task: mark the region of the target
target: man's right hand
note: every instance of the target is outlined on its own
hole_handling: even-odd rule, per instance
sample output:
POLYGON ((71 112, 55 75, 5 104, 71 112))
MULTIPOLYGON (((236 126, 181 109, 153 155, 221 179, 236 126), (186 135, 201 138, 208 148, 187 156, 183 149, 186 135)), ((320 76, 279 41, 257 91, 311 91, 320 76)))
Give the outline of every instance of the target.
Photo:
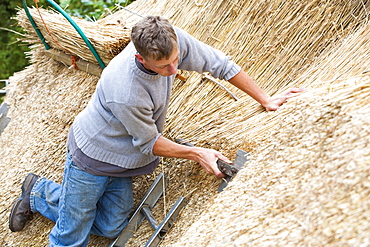
POLYGON ((193 150, 196 154, 194 161, 198 162, 207 172, 215 175, 220 178, 226 177, 225 176, 218 168, 217 164, 217 160, 220 159, 228 163, 232 162, 226 157, 216 150, 197 147, 192 147, 196 150, 193 150))
POLYGON ((192 160, 198 162, 207 172, 215 175, 220 178, 225 177, 225 175, 218 169, 217 164, 217 160, 220 159, 228 163, 233 163, 229 159, 216 150, 198 147, 191 147, 175 143, 166 138, 162 136, 158 138, 158 139, 154 145, 153 150, 153 154, 157 156, 176 158, 182 158, 192 160))

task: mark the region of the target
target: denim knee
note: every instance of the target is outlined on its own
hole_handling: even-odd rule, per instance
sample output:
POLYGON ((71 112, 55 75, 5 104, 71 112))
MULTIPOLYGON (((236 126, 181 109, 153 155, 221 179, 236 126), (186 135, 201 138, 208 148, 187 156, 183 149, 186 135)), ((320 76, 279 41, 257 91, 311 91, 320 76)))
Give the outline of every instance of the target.
POLYGON ((117 238, 122 231, 126 226, 128 224, 128 220, 125 220, 122 225, 117 227, 113 226, 107 226, 103 228, 105 229, 97 229, 95 226, 92 232, 92 234, 97 234, 95 235, 103 236, 107 238, 113 239, 117 238))
POLYGON ((123 229, 110 229, 112 230, 106 231, 103 233, 106 238, 114 239, 117 238, 123 229))

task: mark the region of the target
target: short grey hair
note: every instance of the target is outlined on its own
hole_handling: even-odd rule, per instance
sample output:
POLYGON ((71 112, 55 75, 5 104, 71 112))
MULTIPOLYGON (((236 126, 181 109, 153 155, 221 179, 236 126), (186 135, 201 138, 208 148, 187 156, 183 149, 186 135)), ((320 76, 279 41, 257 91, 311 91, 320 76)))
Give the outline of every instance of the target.
POLYGON ((156 60, 168 59, 170 57, 177 46, 177 37, 174 29, 167 19, 163 18, 159 16, 147 16, 134 25, 131 32, 131 39, 138 53, 145 58, 148 58, 156 60))

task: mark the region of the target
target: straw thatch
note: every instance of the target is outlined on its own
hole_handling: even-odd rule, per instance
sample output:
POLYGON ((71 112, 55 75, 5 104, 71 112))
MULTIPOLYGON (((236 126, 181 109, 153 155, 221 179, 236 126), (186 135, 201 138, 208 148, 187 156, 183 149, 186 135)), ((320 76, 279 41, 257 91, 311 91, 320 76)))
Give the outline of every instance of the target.
MULTIPOLYGON (((369 27, 366 23, 369 11, 369 1, 260 1, 146 1, 138 0, 128 7, 141 15, 157 14, 166 16, 176 25, 183 28, 201 40, 229 54, 267 91, 272 94, 293 86, 305 86, 308 92, 288 102, 278 112, 267 113, 248 97, 235 88, 229 87, 241 100, 236 101, 226 92, 211 81, 193 73, 189 74, 186 82, 175 81, 165 133, 170 138, 185 138, 198 145, 216 148, 232 159, 237 149, 242 148, 252 153, 253 159, 225 191, 216 197, 216 189, 220 181, 199 168, 198 164, 176 159, 163 159, 162 164, 154 174, 135 178, 135 197, 138 201, 158 172, 164 172, 170 179, 170 186, 166 192, 165 201, 156 206, 155 215, 161 219, 181 194, 191 200, 162 244, 164 246, 235 246, 252 245, 263 246, 330 245, 335 246, 368 244, 370 235, 366 223, 370 220, 365 210, 368 206, 368 168, 367 98, 369 91, 369 75, 363 72, 369 69, 369 27)), ((32 65, 11 77, 10 94, 5 98, 10 107, 9 115, 13 119, 0 137, 0 164, 3 194, 0 210, 0 221, 3 228, 0 244, 4 246, 47 246, 47 237, 53 223, 37 215, 22 233, 9 233, 7 222, 12 201, 19 196, 21 179, 30 171, 61 181, 65 149, 66 134, 75 116, 83 109, 94 90, 98 77, 72 69, 43 55, 43 47, 39 45, 32 50, 32 65)), ((104 42, 104 28, 108 26, 107 35, 112 34, 111 29, 124 30, 141 17, 122 10, 93 24, 79 23, 90 27, 86 33, 95 45, 104 42), (101 36, 95 36, 94 29, 102 31, 101 36)), ((149 225, 145 222, 128 245, 141 247, 152 233, 149 225)), ((28 40, 39 43, 26 22, 22 10, 18 18, 29 34, 28 40)), ((105 246, 110 240, 93 236, 89 246, 105 246)), ((72 40, 77 40, 72 27, 63 27, 64 36, 72 40)), ((117 32, 111 38, 116 45, 124 34, 117 32)), ((54 14, 44 20, 52 26, 54 14)), ((84 46, 81 41, 72 41, 80 47, 84 46)), ((100 48, 99 53, 104 52, 110 48, 100 48)), ((80 56, 85 56, 90 51, 83 51, 80 56)))
MULTIPOLYGON (((265 130, 258 129, 257 119, 251 120, 257 129, 255 134, 250 132, 251 138, 258 142, 252 159, 223 193, 215 199, 206 211, 173 246, 368 246, 370 242, 368 222, 370 218, 368 210, 370 205, 369 197, 370 151, 369 115, 370 73, 366 72, 342 78, 312 84, 316 86, 322 84, 320 88, 312 89, 298 98, 293 99, 276 113, 267 115, 258 119, 265 130)), ((369 29, 370 25, 366 25, 343 44, 332 55, 340 53, 343 57, 337 57, 336 61, 330 60, 331 56, 323 56, 315 66, 325 62, 330 73, 334 74, 342 69, 355 70, 352 66, 339 68, 334 65, 352 62, 349 58, 365 62, 370 55, 369 29), (353 49, 358 42, 362 44, 360 49, 353 49)), ((309 69, 301 78, 307 78, 312 73, 309 69)))
POLYGON ((322 90, 303 97, 293 105, 289 106, 278 119, 282 125, 291 127, 274 132, 269 143, 263 143, 256 151, 257 155, 231 184, 228 190, 218 197, 202 216, 173 246, 368 246, 370 243, 368 223, 370 218, 369 211, 369 166, 370 162, 368 103, 363 103, 363 98, 369 97, 370 75, 357 79, 360 85, 330 93, 329 90, 322 90))

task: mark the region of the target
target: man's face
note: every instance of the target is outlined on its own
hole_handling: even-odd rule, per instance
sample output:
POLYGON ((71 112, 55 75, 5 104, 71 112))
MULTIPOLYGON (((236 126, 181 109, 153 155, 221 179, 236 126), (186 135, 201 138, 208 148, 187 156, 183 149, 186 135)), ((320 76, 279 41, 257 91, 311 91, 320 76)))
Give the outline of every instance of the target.
POLYGON ((149 58, 146 59, 139 54, 135 55, 139 61, 140 62, 141 62, 146 69, 153 71, 157 73, 162 76, 169 76, 173 75, 177 73, 178 60, 179 52, 177 48, 172 52, 172 54, 169 58, 169 59, 156 60, 149 58))

